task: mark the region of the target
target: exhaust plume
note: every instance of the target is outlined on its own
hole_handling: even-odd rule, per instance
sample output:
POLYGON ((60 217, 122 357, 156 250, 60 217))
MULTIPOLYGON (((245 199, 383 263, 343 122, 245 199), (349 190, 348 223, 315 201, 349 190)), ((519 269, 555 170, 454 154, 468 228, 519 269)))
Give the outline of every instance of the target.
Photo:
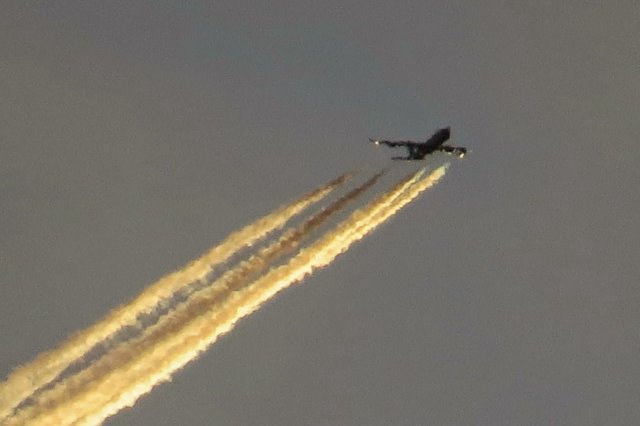
POLYGON ((222 242, 183 268, 167 275, 148 287, 138 296, 130 302, 115 309, 106 315, 103 319, 86 329, 73 335, 57 348, 39 355, 36 359, 12 372, 4 383, 0 383, 0 420, 6 417, 19 405, 42 387, 53 381, 67 368, 73 363, 79 360, 100 342, 113 335, 123 327, 135 325, 139 315, 153 310, 159 303, 187 285, 204 278, 217 265, 224 262, 243 247, 252 245, 273 231, 282 227, 286 222, 326 196, 354 176, 354 172, 348 172, 292 202, 259 219, 253 223, 231 234, 222 242))
POLYGON ((286 230, 280 238, 224 274, 210 285, 195 294, 184 302, 173 308, 170 312, 159 319, 157 323, 146 328, 142 335, 132 339, 115 348, 77 374, 59 382, 52 388, 37 396, 33 406, 20 411, 17 415, 24 417, 35 415, 40 407, 51 407, 103 376, 119 368, 119 365, 135 358, 138 354, 170 336, 181 332, 182 328, 197 315, 210 314, 216 303, 223 301, 230 291, 234 291, 246 283, 246 280, 264 270, 272 262, 297 246, 304 238, 345 207, 347 203, 355 199, 374 184, 384 173, 380 172, 326 207, 297 227, 286 230))
MULTIPOLYGON (((447 163, 423 179, 424 169, 407 176, 388 191, 352 213, 336 226, 299 251, 288 262, 264 272, 277 258, 297 248, 301 241, 350 201, 357 198, 364 190, 375 184, 381 173, 373 177, 295 228, 288 229, 276 240, 223 274, 220 278, 170 309, 154 324, 143 329, 140 335, 108 350, 103 357, 92 362, 83 370, 62 380, 35 397, 37 389, 55 380, 64 368, 56 372, 50 366, 68 365, 83 356, 77 346, 67 344, 52 352, 46 363, 36 364, 46 353, 24 368, 31 366, 33 375, 46 376, 38 370, 44 368, 51 378, 38 386, 16 386, 22 395, 0 405, 10 416, 6 419, 9 425, 33 424, 46 425, 95 425, 124 408, 132 405, 155 386, 170 379, 172 374, 183 367, 235 326, 237 321, 253 312, 279 292, 330 263, 353 244, 363 238, 438 181, 446 171, 447 163), (10 413, 29 397, 33 404, 10 413), (70 353, 64 353, 65 346, 70 353)), ((206 279, 210 268, 229 252, 227 258, 244 246, 252 244, 273 230, 282 227, 289 218, 284 212, 292 203, 233 234, 223 243, 183 269, 161 279, 144 292, 155 303, 140 304, 120 316, 110 315, 98 324, 112 333, 90 334, 92 327, 77 335, 87 334, 98 343, 122 327, 124 317, 132 317, 127 324, 135 324, 140 313, 149 312, 157 305, 195 279, 206 279), (238 238, 224 250, 219 248, 239 234, 238 238), (256 226, 268 217, 270 226, 256 226), (151 292, 160 282, 171 283, 151 292), (106 319, 111 318, 117 324, 106 324, 106 319)), ((329 191, 344 182, 351 175, 344 175, 302 198, 298 202, 321 196, 320 191, 329 191)), ((0 389, 0 398, 13 392, 8 379, 0 389)), ((133 302, 115 311, 132 306, 133 302)))

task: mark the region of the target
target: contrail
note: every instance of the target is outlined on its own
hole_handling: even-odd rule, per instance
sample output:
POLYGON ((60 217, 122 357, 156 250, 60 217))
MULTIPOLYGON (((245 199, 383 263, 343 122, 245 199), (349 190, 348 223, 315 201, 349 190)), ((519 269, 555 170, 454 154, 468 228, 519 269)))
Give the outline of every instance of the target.
POLYGON ((112 350, 80 372, 57 383, 53 388, 38 395, 31 406, 19 411, 15 417, 21 419, 36 415, 41 408, 54 406, 62 400, 67 399, 87 385, 118 368, 118 365, 136 358, 137 354, 171 335, 178 335, 185 324, 192 320, 194 316, 201 315, 212 309, 212 305, 221 301, 230 290, 236 290, 251 277, 260 273, 276 259, 297 246, 300 241, 345 207, 347 203, 355 199, 377 182, 384 172, 380 172, 326 207, 297 227, 286 230, 280 238, 224 274, 212 284, 194 295, 185 302, 173 308, 155 324, 146 328, 143 334, 126 342, 112 350))
MULTIPOLYGON (((239 292, 233 293, 220 311, 214 312, 214 318, 205 317, 199 320, 198 333, 189 333, 189 340, 181 345, 174 346, 174 351, 168 353, 164 356, 145 364, 151 368, 146 377, 140 375, 133 385, 119 393, 112 393, 112 399, 99 410, 86 416, 79 424, 96 424, 125 407, 133 405, 138 397, 146 393, 155 385, 170 378, 171 374, 194 358, 211 344, 221 335, 231 330, 238 320, 254 311, 280 291, 292 284, 300 281, 317 269, 326 266, 351 245, 365 236, 418 196, 422 192, 434 184, 444 175, 447 165, 437 169, 426 178, 414 185, 413 183, 423 172, 422 170, 402 181, 390 191, 354 213, 350 217, 309 247, 304 249, 287 264, 274 269, 248 287, 239 292)), ((107 381, 96 390, 96 395, 105 395, 118 380, 111 382, 107 381)))
POLYGON ((443 176, 445 169, 444 165, 424 179, 414 183, 421 172, 411 176, 385 194, 354 213, 310 246, 302 250, 286 264, 273 269, 250 285, 230 293, 225 301, 215 306, 210 315, 199 315, 178 333, 165 336, 152 347, 139 353, 132 359, 101 379, 91 383, 87 389, 75 394, 52 409, 30 419, 36 424, 68 424, 72 422, 79 424, 96 424, 123 408, 132 404, 155 385, 168 379, 173 373, 195 357, 212 343, 222 334, 230 330, 238 320, 256 310, 264 302, 286 287, 301 280, 318 268, 328 265, 337 256, 389 218, 443 176))
POLYGON ((273 231, 282 227, 287 221, 324 197, 351 178, 353 173, 349 172, 308 193, 296 200, 280 208, 238 231, 231 234, 221 243, 182 269, 167 275, 148 287, 137 297, 128 303, 115 309, 94 325, 72 336, 55 349, 40 355, 34 360, 11 373, 5 382, 0 384, 0 421, 10 415, 14 409, 30 397, 39 389, 53 381, 69 366, 83 357, 97 344, 103 341, 125 326, 135 325, 139 316, 143 313, 150 312, 161 302, 186 285, 204 278, 214 266, 224 262, 240 249, 253 244, 273 231))

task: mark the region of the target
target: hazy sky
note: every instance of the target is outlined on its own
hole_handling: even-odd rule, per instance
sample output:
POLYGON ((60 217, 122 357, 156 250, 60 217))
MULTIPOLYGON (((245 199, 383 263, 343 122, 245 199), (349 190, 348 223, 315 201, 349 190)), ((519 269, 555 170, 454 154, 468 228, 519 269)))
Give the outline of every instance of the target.
POLYGON ((472 148, 471 156, 454 162, 443 182, 332 265, 249 317, 208 352, 130 409, 108 420, 108 425, 423 424, 464 425, 635 425, 640 417, 640 231, 640 119, 640 7, 634 1, 605 2, 249 1, 96 1, 36 2, 5 1, 0 19, 0 371, 1 377, 130 298, 155 279, 184 264, 240 226, 352 167, 363 167, 370 173, 386 166, 398 177, 416 166, 387 160, 394 152, 369 146, 367 137, 418 139, 445 125, 451 125, 454 143, 472 148))

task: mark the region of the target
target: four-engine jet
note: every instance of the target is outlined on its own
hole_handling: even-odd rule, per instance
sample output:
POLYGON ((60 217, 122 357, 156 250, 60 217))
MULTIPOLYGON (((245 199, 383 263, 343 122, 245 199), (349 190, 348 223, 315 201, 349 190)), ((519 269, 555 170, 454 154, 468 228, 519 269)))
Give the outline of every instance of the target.
POLYGON ((382 144, 392 147, 405 146, 408 150, 408 157, 392 157, 393 160, 423 160, 425 156, 434 152, 439 151, 455 155, 461 158, 467 153, 466 147, 456 147, 443 145, 450 137, 450 126, 436 131, 429 139, 424 142, 402 141, 377 140, 369 138, 369 141, 377 145, 382 144))

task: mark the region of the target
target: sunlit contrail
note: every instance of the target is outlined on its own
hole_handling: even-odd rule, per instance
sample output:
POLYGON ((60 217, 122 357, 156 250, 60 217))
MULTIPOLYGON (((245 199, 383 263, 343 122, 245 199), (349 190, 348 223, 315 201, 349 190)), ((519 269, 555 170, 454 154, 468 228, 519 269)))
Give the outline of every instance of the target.
POLYGON ((235 267, 229 270, 209 286, 201 290, 185 302, 173 308, 155 324, 146 328, 143 334, 126 342, 110 351, 100 359, 91 364, 84 370, 58 383, 54 387, 37 396, 33 407, 29 407, 16 414, 21 419, 36 415, 44 407, 52 406, 80 391, 82 387, 117 369, 119 365, 136 358, 137 354, 169 336, 181 332, 181 328, 196 316, 212 309, 212 305, 222 300, 230 290, 235 290, 249 278, 260 273, 276 259, 297 246, 301 240, 320 226, 366 190, 375 184, 383 173, 380 172, 326 207, 298 226, 285 231, 281 237, 235 267))
POLYGON ((90 386, 85 392, 74 396, 53 410, 33 420, 67 423, 78 420, 77 413, 87 413, 79 424, 95 424, 126 406, 132 405, 138 397, 147 392, 156 384, 167 379, 175 371, 195 357, 221 335, 231 329, 237 320, 257 309, 262 303, 289 285, 302 279, 314 270, 330 263, 335 257, 387 219, 427 188, 435 183, 444 173, 444 168, 440 168, 426 178, 412 185, 413 180, 408 178, 403 187, 398 187, 354 213, 350 217, 309 247, 304 249, 287 264, 274 269, 248 287, 229 295, 223 304, 212 311, 212 316, 203 315, 195 319, 177 335, 170 335, 160 340, 156 346, 139 354, 129 362, 90 386))
POLYGON ((325 197, 333 190, 351 178, 354 173, 346 173, 291 203, 282 207, 227 237, 224 241, 182 269, 167 275, 148 287, 132 301, 113 310, 100 321, 86 329, 73 335, 56 349, 42 354, 26 365, 19 367, 9 375, 6 381, 0 384, 0 421, 8 416, 20 404, 42 387, 54 380, 69 366, 80 359, 97 344, 111 336, 123 327, 135 324, 140 314, 151 311, 163 300, 170 297, 186 285, 206 277, 214 266, 224 262, 243 247, 253 244, 271 232, 281 227, 291 218, 325 197))
MULTIPOLYGON (((33 405, 22 409, 8 419, 9 424, 97 424, 123 408, 134 404, 137 399, 196 357, 221 335, 229 331, 239 319, 253 312, 277 293, 292 284, 298 282, 318 268, 328 265, 336 257, 393 215, 444 176, 446 165, 437 169, 427 177, 419 180, 422 170, 406 178, 389 191, 353 213, 345 220, 307 247, 300 250, 288 263, 272 269, 247 286, 246 279, 257 276, 273 259, 298 246, 300 240, 330 214, 332 208, 339 209, 341 199, 335 202, 297 228, 286 231, 278 240, 221 276, 217 281, 171 309, 152 326, 145 328, 139 336, 109 350, 103 357, 91 363, 81 372, 60 381, 53 389, 47 390, 33 400, 33 405)), ((181 274, 186 270, 171 274, 160 281, 176 275, 175 288, 164 297, 169 297, 195 279, 185 283, 181 274)), ((38 387, 9 408, 9 412, 27 398, 31 398, 38 387)), ((342 199, 355 198, 361 188, 357 188, 342 199)), ((160 297, 148 310, 152 310, 164 298, 160 297)), ((201 278, 208 278, 209 263, 201 278)), ((58 372, 44 384, 56 379, 58 372)), ((5 381, 5 390, 12 391, 5 381)), ((377 176, 371 179, 369 186, 374 183, 377 176)))

